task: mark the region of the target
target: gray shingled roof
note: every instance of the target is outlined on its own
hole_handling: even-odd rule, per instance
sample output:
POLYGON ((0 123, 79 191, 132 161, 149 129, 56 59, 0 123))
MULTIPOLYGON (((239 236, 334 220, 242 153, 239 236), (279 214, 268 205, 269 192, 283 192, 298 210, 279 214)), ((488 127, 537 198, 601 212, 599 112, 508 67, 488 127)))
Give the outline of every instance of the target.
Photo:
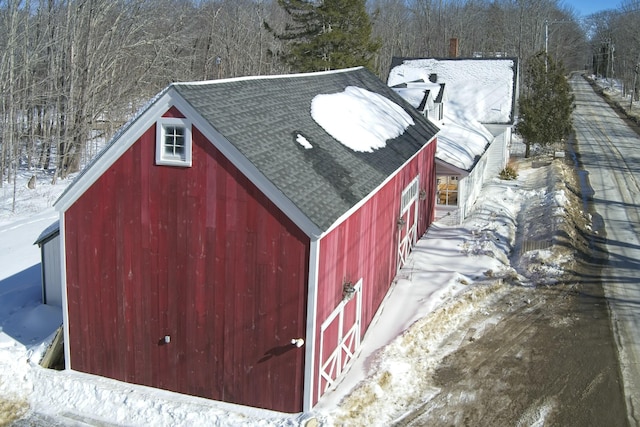
POLYGON ((171 85, 189 103, 219 132, 232 144, 315 224, 322 230, 327 230, 337 219, 369 194, 425 145, 437 133, 437 128, 423 117, 419 113, 372 73, 362 67, 339 72, 219 81, 207 83, 179 83, 171 85), (383 95, 403 107, 415 122, 400 136, 387 142, 386 147, 370 153, 355 152, 337 141, 313 120, 311 113, 311 102, 316 95, 342 92, 347 86, 355 86, 383 95), (312 144, 313 149, 305 149, 295 140, 300 133, 312 144))
POLYGON ((164 89, 119 130, 104 148, 83 170, 59 198, 56 205, 127 134, 154 104, 173 88, 214 128, 232 144, 320 230, 325 231, 341 216, 375 189, 434 137, 438 129, 372 73, 363 68, 357 68, 335 72, 249 78, 189 83, 176 83, 164 89), (355 152, 337 141, 313 120, 310 109, 312 99, 317 95, 343 92, 347 86, 356 86, 384 96, 403 107, 415 122, 400 136, 387 142, 386 147, 370 153, 355 152), (305 149, 295 140, 300 133, 313 145, 312 149, 305 149))

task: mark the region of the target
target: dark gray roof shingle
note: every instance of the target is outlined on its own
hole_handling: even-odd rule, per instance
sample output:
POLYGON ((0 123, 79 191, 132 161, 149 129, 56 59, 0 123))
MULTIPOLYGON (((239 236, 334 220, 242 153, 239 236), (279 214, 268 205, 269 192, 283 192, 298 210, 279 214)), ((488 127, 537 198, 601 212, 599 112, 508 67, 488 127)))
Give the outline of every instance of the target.
POLYGON ((438 129, 364 67, 336 72, 217 81, 206 83, 178 83, 173 85, 177 92, 200 113, 202 117, 242 153, 246 158, 314 223, 322 230, 327 230, 336 220, 369 194, 433 138, 438 129), (387 142, 386 147, 370 153, 355 152, 336 140, 314 121, 311 115, 311 102, 316 95, 342 92, 347 86, 356 86, 382 95, 403 107, 416 123, 399 136, 387 142), (295 139, 300 134, 312 144, 313 149, 305 149, 295 139))

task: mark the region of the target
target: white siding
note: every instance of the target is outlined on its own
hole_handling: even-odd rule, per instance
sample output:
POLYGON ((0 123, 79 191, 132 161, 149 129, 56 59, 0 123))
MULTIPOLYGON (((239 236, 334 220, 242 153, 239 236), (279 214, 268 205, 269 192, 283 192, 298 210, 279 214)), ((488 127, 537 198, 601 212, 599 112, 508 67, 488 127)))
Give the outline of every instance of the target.
POLYGON ((62 290, 60 248, 60 236, 57 235, 41 245, 42 254, 43 295, 43 302, 48 305, 62 307, 62 290))
POLYGON ((485 125, 494 136, 494 140, 483 157, 487 157, 488 163, 484 175, 485 180, 490 179, 498 175, 500 171, 502 171, 508 163, 510 154, 509 152, 511 137, 511 126, 489 125, 485 125))
POLYGON ((478 162, 474 168, 464 180, 465 193, 464 196, 464 208, 461 212, 461 221, 468 216, 475 203, 484 183, 485 172, 487 165, 487 158, 485 153, 478 162))
POLYGON ((459 175, 459 197, 457 207, 451 206, 436 205, 435 219, 443 224, 452 225, 458 225, 470 214, 485 182, 498 176, 507 164, 509 159, 509 143, 511 139, 511 127, 499 125, 489 125, 488 127, 492 134, 496 135, 486 151, 478 161, 471 172, 466 176, 460 174, 460 170, 454 172, 448 168, 441 165, 437 167, 436 175, 459 175))

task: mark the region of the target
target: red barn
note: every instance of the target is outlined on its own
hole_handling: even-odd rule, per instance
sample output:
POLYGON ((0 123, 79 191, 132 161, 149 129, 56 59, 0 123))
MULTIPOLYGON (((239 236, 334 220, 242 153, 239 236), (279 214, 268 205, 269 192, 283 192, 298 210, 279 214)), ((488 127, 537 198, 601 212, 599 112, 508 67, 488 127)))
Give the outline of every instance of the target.
POLYGON ((65 358, 69 369, 216 400, 292 413, 310 410, 326 390, 332 387, 358 352, 360 342, 413 244, 433 220, 435 127, 368 70, 359 68, 332 72, 172 84, 148 103, 111 141, 56 202, 60 217, 64 296, 65 358), (356 130, 384 135, 389 122, 401 130, 373 148, 356 130))

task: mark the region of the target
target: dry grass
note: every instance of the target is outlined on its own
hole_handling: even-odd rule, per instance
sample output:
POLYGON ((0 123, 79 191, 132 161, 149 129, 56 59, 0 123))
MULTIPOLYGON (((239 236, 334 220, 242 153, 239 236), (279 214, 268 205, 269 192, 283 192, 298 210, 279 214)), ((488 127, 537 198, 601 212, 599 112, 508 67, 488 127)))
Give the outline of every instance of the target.
POLYGON ((504 180, 513 180, 517 179, 518 175, 518 166, 516 162, 512 161, 510 161, 504 169, 499 173, 499 177, 504 180))
POLYGON ((30 407, 26 401, 8 400, 0 399, 0 427, 10 426, 13 422, 19 419, 25 415, 30 407))

